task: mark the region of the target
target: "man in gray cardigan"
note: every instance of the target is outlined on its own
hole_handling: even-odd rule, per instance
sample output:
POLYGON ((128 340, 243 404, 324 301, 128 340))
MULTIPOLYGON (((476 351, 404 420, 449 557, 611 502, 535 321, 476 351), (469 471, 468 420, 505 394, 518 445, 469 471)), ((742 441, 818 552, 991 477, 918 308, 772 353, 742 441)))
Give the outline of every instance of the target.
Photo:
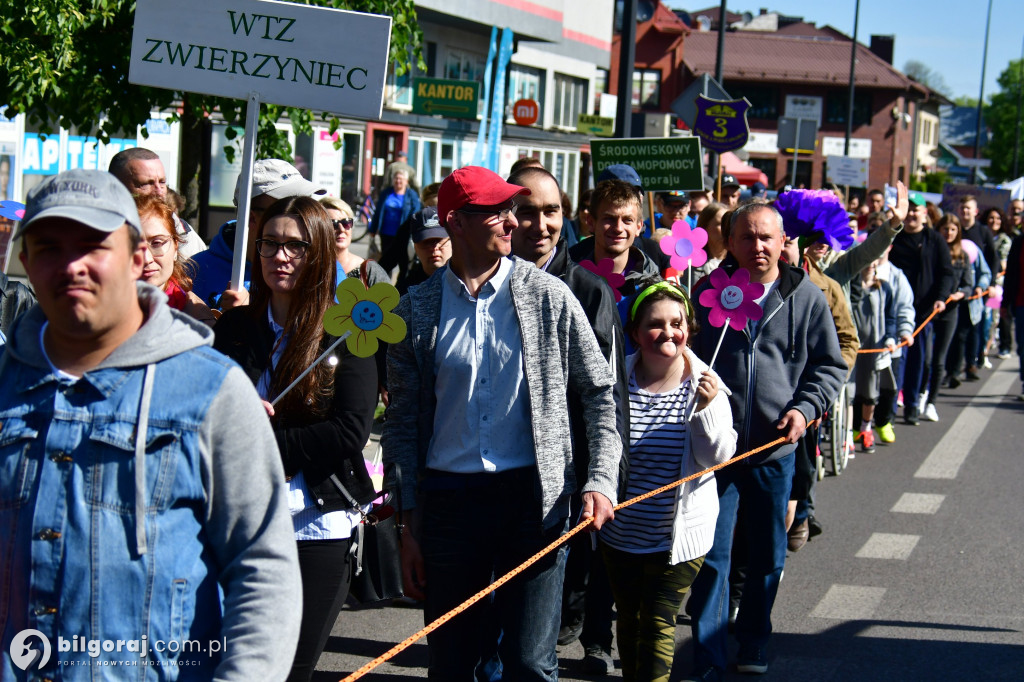
MULTIPOLYGON (((403 575, 407 595, 425 599, 425 621, 434 620, 559 537, 568 528, 570 495, 581 485, 584 518, 592 518, 595 530, 613 516, 621 442, 615 426, 614 379, 579 304, 566 285, 522 259, 509 259, 511 231, 517 226, 514 198, 530 190, 507 183, 486 168, 468 167, 457 170, 441 184, 437 213, 452 239, 452 261, 403 297, 396 311, 409 325, 406 338, 388 350, 391 399, 382 440, 385 460, 401 465, 404 520, 409 526, 402 540, 403 575), (585 481, 575 481, 566 388, 581 395, 591 456, 585 481)), ((481 650, 497 626, 502 632, 499 654, 508 679, 557 680, 556 650, 565 547, 551 553, 495 593, 494 605, 478 604, 429 636, 430 680, 473 681, 481 650)))

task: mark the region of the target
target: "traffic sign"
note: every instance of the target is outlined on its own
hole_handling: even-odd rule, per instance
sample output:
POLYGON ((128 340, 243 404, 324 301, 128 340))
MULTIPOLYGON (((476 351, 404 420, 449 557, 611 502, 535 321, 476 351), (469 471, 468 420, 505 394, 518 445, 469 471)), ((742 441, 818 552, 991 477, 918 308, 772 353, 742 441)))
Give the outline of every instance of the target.
POLYGON ((749 127, 746 116, 751 103, 745 98, 738 100, 715 100, 699 94, 696 101, 697 115, 693 129, 694 133, 700 137, 705 147, 716 152, 723 152, 737 150, 745 146, 749 136, 749 127))
POLYGON ((517 124, 524 126, 532 125, 537 122, 539 115, 539 106, 537 102, 531 99, 518 99, 513 106, 513 117, 517 124))
POLYGON ((710 99, 728 100, 732 99, 720 84, 708 74, 704 73, 692 83, 674 100, 670 106, 671 111, 679 116, 691 130, 694 127, 697 115, 696 100, 697 96, 702 94, 710 99))
POLYGON ((609 140, 591 140, 591 151, 595 177, 599 175, 607 166, 615 164, 627 164, 633 167, 641 177, 643 191, 703 191, 703 155, 699 137, 673 137, 669 138, 632 138, 609 140))
POLYGON ((480 87, 480 82, 471 81, 425 78, 414 78, 413 83, 413 101, 412 114, 440 115, 450 118, 464 118, 473 119, 477 118, 480 87))
POLYGON ((779 117, 778 122, 778 146, 780 150, 789 153, 794 153, 798 151, 806 153, 814 153, 818 130, 817 121, 810 119, 779 117))
POLYGON ((614 136, 615 119, 613 118, 599 116, 580 113, 577 118, 577 132, 588 134, 600 137, 610 137, 614 136))
POLYGON ((826 181, 839 186, 868 187, 869 159, 841 156, 828 156, 826 162, 826 181))

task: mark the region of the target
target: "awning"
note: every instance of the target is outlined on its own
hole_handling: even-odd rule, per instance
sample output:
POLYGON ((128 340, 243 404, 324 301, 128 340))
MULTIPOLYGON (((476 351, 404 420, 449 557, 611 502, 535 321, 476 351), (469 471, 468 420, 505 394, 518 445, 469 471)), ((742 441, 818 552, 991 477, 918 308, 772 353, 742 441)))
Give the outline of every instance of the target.
POLYGON ((768 181, 766 174, 757 168, 742 161, 737 155, 732 152, 724 152, 720 155, 725 174, 730 174, 736 177, 737 181, 748 188, 756 182, 760 182, 767 187, 768 181))

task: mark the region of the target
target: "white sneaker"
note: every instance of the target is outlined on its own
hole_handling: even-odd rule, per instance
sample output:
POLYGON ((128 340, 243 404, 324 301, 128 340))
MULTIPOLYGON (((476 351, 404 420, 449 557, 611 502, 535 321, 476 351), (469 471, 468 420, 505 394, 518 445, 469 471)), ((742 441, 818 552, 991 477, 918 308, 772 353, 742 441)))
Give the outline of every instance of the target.
POLYGON ((982 368, 987 369, 991 369, 994 367, 987 356, 983 359, 982 368))
POLYGON ((1001 360, 1009 359, 1011 356, 1011 352, 1009 351, 1000 351, 997 357, 1001 360))
POLYGON ((921 417, 922 420, 934 422, 938 422, 939 420, 935 406, 931 403, 928 403, 921 417))
POLYGON ((919 398, 918 405, 923 405, 927 404, 930 391, 926 390, 920 393, 919 398))

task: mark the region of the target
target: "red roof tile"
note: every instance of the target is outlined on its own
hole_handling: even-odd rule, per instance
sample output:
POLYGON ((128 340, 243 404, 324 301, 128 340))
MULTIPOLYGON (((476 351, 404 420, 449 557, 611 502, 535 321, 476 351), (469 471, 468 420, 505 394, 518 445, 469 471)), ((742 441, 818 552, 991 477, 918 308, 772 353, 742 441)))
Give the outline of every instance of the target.
MULTIPOLYGON (((725 34, 724 80, 752 80, 798 84, 840 85, 849 83, 850 43, 844 40, 832 40, 822 37, 800 37, 749 31, 736 31, 725 34)), ((857 53, 856 86, 863 87, 902 89, 921 89, 918 85, 859 43, 857 53)), ((714 72, 717 46, 717 34, 694 32, 685 39, 684 63, 688 70, 695 75, 714 72)))

